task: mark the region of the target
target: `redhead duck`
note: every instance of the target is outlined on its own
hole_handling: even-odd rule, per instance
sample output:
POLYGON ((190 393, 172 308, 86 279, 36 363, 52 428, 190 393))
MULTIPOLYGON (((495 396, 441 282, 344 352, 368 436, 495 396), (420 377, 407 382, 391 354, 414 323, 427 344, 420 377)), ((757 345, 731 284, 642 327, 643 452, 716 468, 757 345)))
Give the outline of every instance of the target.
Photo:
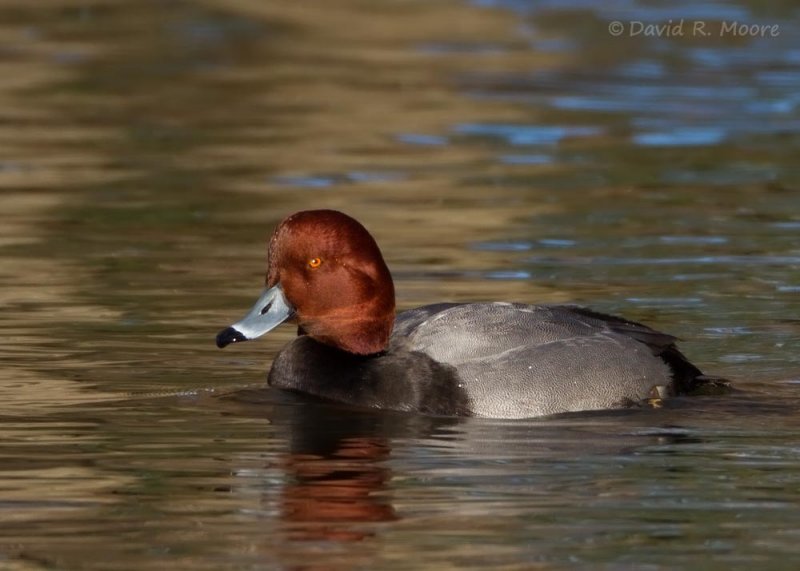
POLYGON ((240 321, 217 334, 217 347, 257 338, 286 321, 297 324, 299 335, 276 356, 268 376, 269 385, 354 405, 438 415, 520 418, 568 412, 634 406, 671 395, 687 393, 722 380, 707 378, 675 348, 676 338, 635 322, 571 305, 529 305, 514 303, 441 303, 396 313, 393 280, 375 240, 358 221, 336 210, 313 210, 294 213, 278 225, 269 241, 266 289, 250 312, 240 321))

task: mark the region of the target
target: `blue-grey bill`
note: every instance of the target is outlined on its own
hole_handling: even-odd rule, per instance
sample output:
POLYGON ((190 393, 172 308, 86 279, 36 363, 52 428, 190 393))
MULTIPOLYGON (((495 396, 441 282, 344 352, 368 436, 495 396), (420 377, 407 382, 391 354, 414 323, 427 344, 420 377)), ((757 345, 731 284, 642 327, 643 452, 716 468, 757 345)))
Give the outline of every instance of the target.
POLYGON ((216 343, 221 349, 231 343, 250 340, 254 339, 270 331, 291 317, 294 311, 292 305, 287 301, 279 284, 277 284, 271 288, 266 289, 259 298, 255 305, 245 317, 219 333, 216 338, 216 343))

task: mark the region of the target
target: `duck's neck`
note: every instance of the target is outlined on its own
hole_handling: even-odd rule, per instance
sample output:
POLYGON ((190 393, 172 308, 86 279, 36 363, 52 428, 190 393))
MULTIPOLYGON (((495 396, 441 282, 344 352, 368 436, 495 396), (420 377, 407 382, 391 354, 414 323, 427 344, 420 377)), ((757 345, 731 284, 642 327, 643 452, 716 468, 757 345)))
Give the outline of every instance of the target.
POLYGON ((394 322, 394 316, 393 311, 390 318, 355 319, 347 319, 337 320, 334 327, 314 327, 314 324, 299 327, 297 335, 307 335, 317 341, 346 353, 362 356, 380 354, 387 349, 394 322))

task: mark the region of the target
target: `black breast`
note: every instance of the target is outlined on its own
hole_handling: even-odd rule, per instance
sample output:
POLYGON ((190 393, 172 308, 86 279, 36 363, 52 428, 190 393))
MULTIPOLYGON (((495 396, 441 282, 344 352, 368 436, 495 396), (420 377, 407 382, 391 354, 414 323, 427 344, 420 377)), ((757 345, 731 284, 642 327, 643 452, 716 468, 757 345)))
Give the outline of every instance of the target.
POLYGON ((268 382, 273 387, 297 391, 339 402, 366 407, 451 416, 469 416, 471 412, 470 402, 453 367, 435 361, 423 353, 398 350, 367 356, 354 355, 323 344, 304 335, 298 337, 278 354, 269 373, 268 382))

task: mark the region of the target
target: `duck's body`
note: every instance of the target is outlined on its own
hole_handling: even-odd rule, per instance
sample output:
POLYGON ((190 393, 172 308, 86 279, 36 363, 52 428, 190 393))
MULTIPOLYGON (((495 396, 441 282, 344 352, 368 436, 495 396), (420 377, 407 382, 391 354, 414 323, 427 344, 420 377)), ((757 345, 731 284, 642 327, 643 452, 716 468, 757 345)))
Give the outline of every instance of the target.
POLYGON ((434 304, 395 314, 393 284, 376 244, 362 226, 346 215, 332 211, 309 211, 292 215, 280 225, 271 239, 268 289, 247 317, 218 335, 218 346, 255 337, 290 318, 300 325, 300 335, 277 355, 269 375, 269 385, 354 405, 441 415, 522 418, 573 411, 619 408, 690 391, 709 380, 675 348, 675 338, 638 323, 575 306, 545 306, 504 303, 434 304), (325 237, 318 243, 313 240, 315 234, 325 237))
POLYGON ((345 403, 370 407, 441 415, 522 418, 565 412, 635 406, 653 399, 689 391, 705 378, 674 346, 674 338, 639 324, 572 306, 540 306, 504 303, 476 303, 468 304, 434 304, 399 313, 387 351, 376 355, 356 356, 301 335, 277 355, 269 375, 269 384, 278 388, 294 390, 345 403))

